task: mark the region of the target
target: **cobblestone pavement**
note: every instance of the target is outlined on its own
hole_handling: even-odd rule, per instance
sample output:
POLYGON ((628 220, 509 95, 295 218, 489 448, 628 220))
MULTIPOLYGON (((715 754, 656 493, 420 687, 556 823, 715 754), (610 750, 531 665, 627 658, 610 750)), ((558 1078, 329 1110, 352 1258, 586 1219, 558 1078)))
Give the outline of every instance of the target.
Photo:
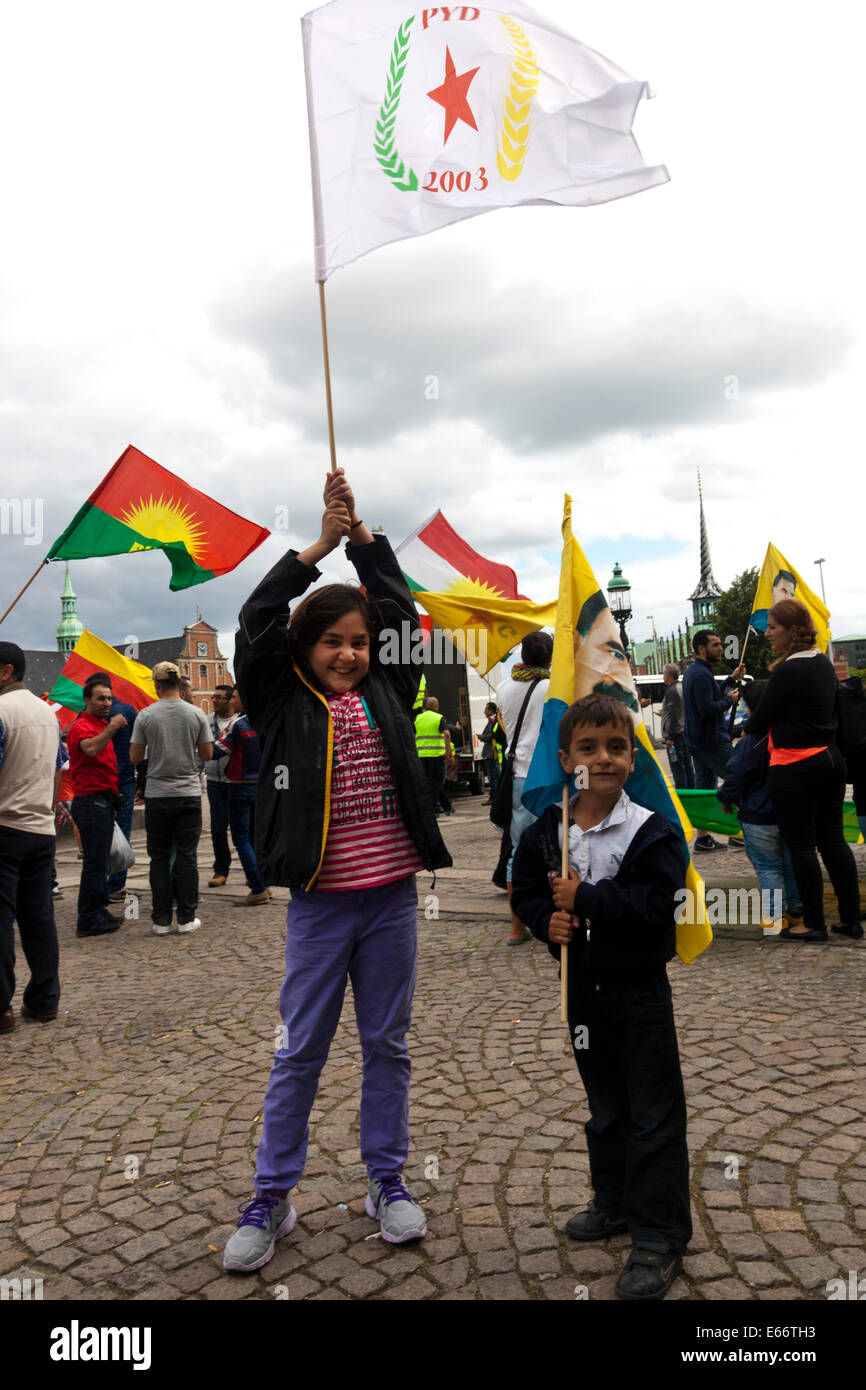
MULTIPOLYGON (((479 799, 462 798, 443 829, 456 861, 431 890, 429 874, 419 877, 421 960, 413 1029, 412 1150, 406 1176, 428 1213, 429 1236, 415 1247, 388 1247, 363 1212, 364 1176, 358 1149, 359 1052, 350 1000, 326 1066, 316 1107, 307 1170, 293 1198, 300 1221, 266 1268, 252 1276, 228 1276, 219 1268, 222 1247, 250 1190, 263 1094, 277 1031, 285 891, 265 908, 234 909, 228 895, 243 889, 236 865, 226 889, 203 890, 197 934, 157 938, 150 933, 148 894, 141 895, 142 916, 105 940, 77 940, 73 931, 77 868, 71 842, 60 842, 58 919, 63 987, 60 1016, 52 1026, 22 1022, 0 1041, 0 1277, 42 1277, 44 1299, 575 1299, 609 1300, 629 1247, 626 1237, 580 1248, 561 1233, 564 1222, 589 1196, 583 1125, 587 1112, 559 1012, 556 968, 540 943, 508 950, 505 897, 488 882, 498 843, 479 799)), ((688 1102, 695 1236, 671 1299, 825 1299, 827 1279, 866 1272, 866 1094, 863 1082, 865 942, 796 947, 752 934, 719 939, 693 966, 671 965, 688 1102)), ((725 849, 700 865, 711 883, 747 880, 744 856, 725 849)), ((211 871, 205 838, 200 858, 204 884, 211 871)), ((147 877, 137 865, 129 884, 143 890, 147 877)), ((140 830, 133 838, 146 868, 140 830)))

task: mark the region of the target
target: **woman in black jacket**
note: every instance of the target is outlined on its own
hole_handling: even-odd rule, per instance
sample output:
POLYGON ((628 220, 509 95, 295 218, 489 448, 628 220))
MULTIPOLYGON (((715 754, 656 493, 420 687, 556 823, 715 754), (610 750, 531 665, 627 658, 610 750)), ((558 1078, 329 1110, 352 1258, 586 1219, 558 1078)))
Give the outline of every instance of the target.
POLYGON ((841 922, 831 929, 850 937, 861 938, 859 885, 855 860, 843 833, 842 818, 847 769, 835 742, 836 727, 835 702, 837 681, 831 661, 817 649, 815 628, 804 604, 788 598, 770 608, 766 633, 778 658, 759 706, 746 725, 745 732, 759 737, 769 732, 770 765, 768 783, 782 836, 790 849, 795 877, 802 896, 804 919, 802 926, 788 926, 779 935, 793 942, 827 941, 823 907, 823 880, 817 853, 825 864, 838 899, 841 922))

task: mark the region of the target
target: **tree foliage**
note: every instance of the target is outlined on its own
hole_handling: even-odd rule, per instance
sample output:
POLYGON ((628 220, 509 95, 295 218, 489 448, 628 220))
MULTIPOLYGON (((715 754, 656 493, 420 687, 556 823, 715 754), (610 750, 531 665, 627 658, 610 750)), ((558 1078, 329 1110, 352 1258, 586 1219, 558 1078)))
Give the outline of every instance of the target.
MULTIPOLYGON (((760 573, 756 566, 737 575, 717 602, 713 625, 722 637, 726 652, 731 650, 732 644, 728 639, 735 638, 738 644, 737 650, 742 653, 760 573)), ((753 633, 749 637, 745 655, 746 673, 757 679, 768 676, 768 665, 774 656, 767 637, 753 633)), ((718 664, 717 674, 729 673, 731 666, 737 664, 732 652, 732 661, 718 664)))

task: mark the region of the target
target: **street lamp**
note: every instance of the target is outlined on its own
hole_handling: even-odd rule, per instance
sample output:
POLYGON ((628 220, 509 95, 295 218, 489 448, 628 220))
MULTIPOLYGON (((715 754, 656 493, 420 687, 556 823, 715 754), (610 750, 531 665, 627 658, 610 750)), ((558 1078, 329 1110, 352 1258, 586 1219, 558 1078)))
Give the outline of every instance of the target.
MULTIPOLYGON (((826 561, 826 557, 822 557, 814 562, 819 568, 819 572, 821 581, 822 600, 826 609, 826 599, 823 576, 823 565, 826 561)), ((832 642, 828 642, 828 654, 831 660, 834 660, 832 642)))
POLYGON ((610 610, 619 628, 621 641, 624 651, 628 656, 628 637, 626 629, 626 623, 632 615, 630 584, 622 573, 621 567, 617 561, 614 566, 612 576, 607 586, 608 601, 610 610))

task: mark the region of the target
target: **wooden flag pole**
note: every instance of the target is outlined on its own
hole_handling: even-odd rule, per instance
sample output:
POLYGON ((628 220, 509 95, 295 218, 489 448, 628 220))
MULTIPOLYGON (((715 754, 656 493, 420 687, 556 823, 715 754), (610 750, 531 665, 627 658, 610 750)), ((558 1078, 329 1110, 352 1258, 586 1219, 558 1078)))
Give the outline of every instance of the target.
POLYGON ((337 466, 331 384, 329 352, 324 281, 319 281, 320 312, 324 362, 327 413, 331 468, 332 472, 336 471, 337 466))
MULTIPOLYGON (((569 863, 568 854, 569 824, 569 785, 568 780, 563 787, 562 800, 562 840, 561 877, 567 880, 569 863)), ((561 1021, 568 1023, 568 946, 564 944, 561 948, 561 1021)))
POLYGON ((5 618, 16 604, 47 562, 43 560, 40 565, 10 604, 0 618, 0 624, 5 618))

